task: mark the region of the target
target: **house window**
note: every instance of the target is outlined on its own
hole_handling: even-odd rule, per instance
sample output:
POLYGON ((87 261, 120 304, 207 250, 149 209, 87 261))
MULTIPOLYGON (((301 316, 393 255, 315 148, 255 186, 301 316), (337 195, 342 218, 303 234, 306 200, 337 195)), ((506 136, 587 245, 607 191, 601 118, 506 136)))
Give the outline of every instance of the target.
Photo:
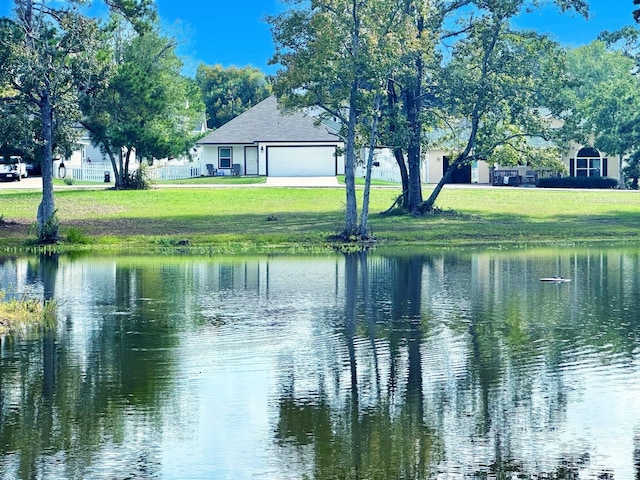
POLYGON ((578 158, 576 164, 576 176, 581 177, 601 176, 601 159, 597 158, 578 158))
POLYGON ((575 160, 575 170, 572 171, 573 176, 582 177, 607 176, 607 158, 602 158, 599 151, 591 147, 584 147, 579 151, 575 160))
POLYGON ((219 150, 218 166, 222 169, 226 169, 231 168, 232 164, 232 148, 228 147, 220 147, 219 150))

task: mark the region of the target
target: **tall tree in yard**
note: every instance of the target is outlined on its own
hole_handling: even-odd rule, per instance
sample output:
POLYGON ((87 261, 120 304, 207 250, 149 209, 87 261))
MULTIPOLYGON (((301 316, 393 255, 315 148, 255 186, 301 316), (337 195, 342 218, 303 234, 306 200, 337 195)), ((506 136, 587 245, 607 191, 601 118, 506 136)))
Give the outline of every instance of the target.
POLYGON ((274 90, 282 105, 291 108, 320 108, 326 116, 338 119, 343 126, 341 135, 345 142, 345 164, 346 202, 345 225, 341 236, 346 239, 365 238, 369 235, 365 221, 360 229, 358 222, 358 211, 355 184, 355 169, 357 161, 357 146, 367 143, 357 137, 365 115, 374 111, 379 92, 383 89, 399 57, 403 42, 411 41, 411 27, 404 21, 404 0, 320 0, 309 4, 302 0, 289 0, 292 7, 279 16, 270 18, 276 49, 272 62, 282 66, 275 79, 274 90))
MULTIPOLYGON (((56 139, 65 128, 80 118, 78 99, 79 92, 90 88, 90 82, 97 68, 97 53, 101 36, 98 22, 81 13, 80 7, 83 2, 79 0, 52 2, 44 0, 14 0, 14 13, 9 22, 16 28, 7 29, 12 33, 1 38, 0 45, 4 61, 0 67, 0 76, 10 83, 13 90, 19 93, 20 98, 39 122, 40 130, 36 136, 42 148, 42 198, 37 215, 38 238, 43 242, 55 242, 59 236, 53 188, 53 162, 57 146, 56 139)), ((145 17, 154 15, 153 0, 105 0, 109 8, 138 19, 136 26, 143 29, 145 17)))
POLYGON ((80 96, 83 115, 82 123, 89 132, 94 143, 100 146, 111 160, 115 176, 115 188, 135 188, 140 186, 140 182, 130 171, 132 158, 149 159, 185 155, 196 140, 193 133, 195 125, 203 121, 204 107, 198 86, 193 80, 184 77, 180 74, 181 62, 175 53, 175 42, 151 30, 141 36, 120 27, 112 32, 109 68, 110 80, 107 84, 96 82, 96 87, 80 96))
MULTIPOLYGON (((561 95, 570 79, 566 75, 563 53, 559 46, 544 36, 531 32, 513 31, 509 25, 510 19, 520 10, 523 1, 491 3, 490 9, 477 16, 463 38, 456 42, 449 62, 444 66, 439 83, 439 94, 447 126, 450 130, 449 143, 453 145, 452 150, 454 160, 428 198, 417 207, 416 211, 423 213, 431 211, 439 194, 456 169, 475 161, 488 159, 498 151, 504 156, 509 151, 533 162, 537 151, 529 146, 525 139, 533 137, 548 139, 552 137, 552 126, 538 113, 542 107, 559 116, 567 107, 566 98, 561 95)), ((583 2, 575 2, 575 7, 583 9, 583 2)), ((564 2, 567 8, 573 2, 564 2)))
POLYGON ((472 4, 472 0, 446 0, 438 2, 419 0, 405 1, 404 14, 412 25, 411 32, 415 37, 412 42, 406 42, 402 50, 400 67, 393 72, 391 80, 387 83, 386 127, 384 135, 384 145, 392 145, 394 155, 400 171, 403 191, 400 203, 401 207, 407 211, 412 212, 422 203, 421 170, 422 149, 425 129, 431 125, 428 119, 435 105, 436 80, 443 54, 437 50, 443 39, 454 37, 457 33, 445 29, 444 25, 452 15, 458 13, 464 7, 472 4))

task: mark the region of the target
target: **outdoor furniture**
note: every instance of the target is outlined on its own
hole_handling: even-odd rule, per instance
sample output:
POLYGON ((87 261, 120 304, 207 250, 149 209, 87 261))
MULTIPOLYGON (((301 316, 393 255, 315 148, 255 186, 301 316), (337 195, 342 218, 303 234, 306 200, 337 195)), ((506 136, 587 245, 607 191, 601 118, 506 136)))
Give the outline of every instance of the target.
POLYGON ((492 185, 504 185, 515 186, 520 185, 521 181, 518 170, 512 169, 508 170, 494 170, 493 172, 492 185))
POLYGON ((217 174, 217 169, 214 168, 213 164, 206 164, 207 171, 209 176, 216 176, 217 174))
POLYGON ((233 175, 236 176, 240 176, 241 172, 241 165, 236 163, 234 164, 233 165, 233 175))
POLYGON ((537 175, 535 171, 531 170, 527 170, 525 178, 526 178, 526 183, 531 185, 535 185, 537 181, 537 175))

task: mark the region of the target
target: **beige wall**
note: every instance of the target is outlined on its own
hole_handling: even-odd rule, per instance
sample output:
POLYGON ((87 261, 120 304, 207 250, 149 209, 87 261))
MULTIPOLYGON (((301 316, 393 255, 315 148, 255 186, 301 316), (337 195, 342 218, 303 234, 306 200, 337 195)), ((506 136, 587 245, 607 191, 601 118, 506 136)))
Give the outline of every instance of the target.
MULTIPOLYGON (((608 167, 607 177, 613 178, 621 180, 622 175, 619 155, 611 155, 601 151, 599 151, 601 158, 606 158, 608 167)), ((567 170, 569 174, 570 162, 571 157, 575 159, 579 150, 584 146, 571 141, 569 150, 562 155, 562 160, 567 170)))

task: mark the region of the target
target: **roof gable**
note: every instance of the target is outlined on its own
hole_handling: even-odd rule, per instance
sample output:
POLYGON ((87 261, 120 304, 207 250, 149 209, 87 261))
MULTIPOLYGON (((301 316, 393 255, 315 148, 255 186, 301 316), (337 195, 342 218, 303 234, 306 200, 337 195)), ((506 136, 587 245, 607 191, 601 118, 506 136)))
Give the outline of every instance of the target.
POLYGON ((336 142, 340 139, 324 125, 315 125, 316 118, 301 112, 285 113, 280 110, 275 96, 271 96, 241 114, 201 139, 197 144, 248 144, 262 142, 336 142))

